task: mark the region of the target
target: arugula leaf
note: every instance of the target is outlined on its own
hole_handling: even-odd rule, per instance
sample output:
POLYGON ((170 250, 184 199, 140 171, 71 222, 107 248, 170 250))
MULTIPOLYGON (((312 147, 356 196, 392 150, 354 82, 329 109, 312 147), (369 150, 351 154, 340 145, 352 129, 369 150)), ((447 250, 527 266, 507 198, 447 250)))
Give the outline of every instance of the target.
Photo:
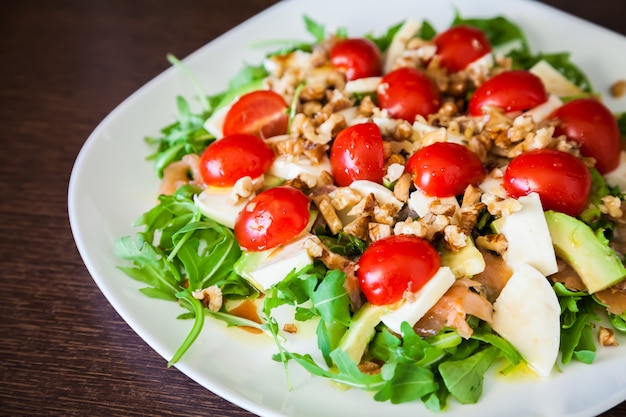
POLYGON ((200 154, 215 138, 207 132, 204 126, 204 121, 208 118, 209 112, 197 114, 192 112, 188 102, 181 96, 177 96, 176 100, 178 112, 178 118, 176 122, 165 127, 160 131, 161 137, 146 137, 145 140, 149 145, 157 147, 155 152, 146 158, 153 161, 155 171, 160 179, 163 175, 163 171, 170 163, 181 159, 184 155, 193 153, 200 154))
POLYGON ((561 327, 560 350, 562 355, 561 361, 564 365, 570 362, 573 358, 586 363, 592 363, 595 358, 595 353, 596 347, 593 338, 593 323, 601 320, 594 309, 599 305, 589 296, 587 292, 577 292, 568 290, 562 283, 556 283, 553 287, 558 298, 561 308, 561 327))
POLYGON ((441 363, 438 368, 445 384, 451 395, 463 404, 472 404, 476 403, 482 394, 484 375, 490 367, 494 360, 500 356, 500 350, 493 346, 489 346, 465 359, 453 361, 449 360, 441 363))
POLYGON ((305 26, 307 30, 314 38, 316 43, 319 43, 325 40, 326 36, 326 30, 325 26, 315 21, 310 17, 305 15, 303 18, 304 20, 305 26))
POLYGON ((383 388, 375 394, 374 399, 378 401, 389 401, 393 404, 396 404, 418 400, 423 397, 436 391, 438 387, 433 372, 429 369, 414 363, 400 363, 393 365, 383 365, 382 372, 383 378, 388 381, 383 388))

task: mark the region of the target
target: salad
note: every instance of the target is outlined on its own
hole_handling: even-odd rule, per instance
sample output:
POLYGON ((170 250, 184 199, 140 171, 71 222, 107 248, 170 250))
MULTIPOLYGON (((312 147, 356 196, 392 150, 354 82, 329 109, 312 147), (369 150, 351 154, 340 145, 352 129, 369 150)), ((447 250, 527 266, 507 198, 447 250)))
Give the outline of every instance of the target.
POLYGON ((148 140, 156 149, 150 157, 161 180, 157 205, 134 223, 141 230, 116 242, 116 254, 128 263, 119 267, 131 277, 149 285, 141 290, 146 296, 175 301, 185 308, 180 318, 194 320, 193 328, 169 363, 175 364, 200 334, 206 316, 275 339, 275 360, 284 363, 287 376, 290 362, 337 384, 373 392, 374 400, 395 403, 420 401, 431 410, 444 410, 451 398, 463 404, 479 402, 485 373, 494 366, 504 375, 525 367, 545 379, 572 360, 593 363, 596 351, 617 344, 616 332, 626 332, 625 250, 626 116, 611 114, 585 76, 565 53, 533 53, 517 25, 503 18, 466 19, 458 15, 448 29, 439 32, 426 21, 405 20, 383 34, 354 38, 341 28, 330 34, 323 25, 304 17, 314 41, 285 45, 257 66, 246 66, 223 93, 211 97, 199 91, 202 113, 193 113, 186 99, 178 96, 179 119, 148 140), (315 323, 315 352, 291 351, 290 340, 306 323, 315 323))

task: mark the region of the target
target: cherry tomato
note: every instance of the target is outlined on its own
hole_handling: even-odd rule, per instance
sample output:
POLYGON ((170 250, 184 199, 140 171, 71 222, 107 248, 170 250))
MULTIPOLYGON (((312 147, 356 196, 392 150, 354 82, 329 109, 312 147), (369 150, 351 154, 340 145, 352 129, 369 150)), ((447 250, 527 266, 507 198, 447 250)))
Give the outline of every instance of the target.
POLYGON ((349 38, 340 40, 333 45, 330 50, 330 59, 333 66, 345 72, 347 79, 352 80, 360 78, 378 76, 382 74, 382 60, 380 51, 376 45, 370 40, 363 38, 349 38))
POLYGON ((554 116, 561 122, 555 130, 555 135, 565 135, 568 139, 580 143, 582 155, 596 159, 596 167, 602 175, 613 170, 619 165, 621 148, 621 137, 619 127, 613 114, 604 104, 592 98, 580 98, 569 102, 557 109, 554 116))
POLYGON ((232 105, 225 117, 223 127, 223 135, 228 135, 238 133, 244 133, 266 138, 286 133, 288 125, 287 105, 283 97, 277 93, 270 90, 258 90, 243 95, 236 101, 232 105))
POLYGON ((578 216, 587 206, 591 185, 591 175, 589 170, 580 159, 568 153, 553 149, 538 149, 521 154, 512 160, 505 171, 503 184, 507 194, 515 198, 534 192, 539 194, 544 210, 555 210, 573 216, 578 216))
POLYGON ((416 68, 403 67, 390 72, 383 77, 377 89, 377 97, 380 107, 388 111, 389 115, 395 118, 400 118, 408 121, 412 123, 417 115, 426 116, 437 111, 441 102, 440 94, 435 84, 422 72, 416 68))
POLYGON ((274 157, 272 150, 258 137, 246 134, 233 134, 211 143, 205 150, 200 159, 200 164, 199 168, 201 176, 206 184, 216 186, 233 186, 241 178, 247 176, 255 178, 264 173, 272 164, 274 157))
POLYGON ((540 79, 535 75, 528 71, 522 70, 506 71, 494 76, 478 87, 470 99, 468 107, 469 113, 474 116, 478 116, 483 114, 483 107, 488 105, 500 108, 507 112, 520 111, 527 110, 545 102, 548 97, 545 87, 540 79))
POLYGON ((479 158, 470 149, 463 145, 450 142, 437 142, 417 150, 407 161, 406 170, 414 175, 414 184, 428 196, 445 197, 463 194, 468 185, 478 185, 485 177, 486 171, 479 158))
POLYGON ((307 225, 310 217, 309 208, 309 199, 300 191, 290 186, 278 186, 262 192, 249 201, 239 214, 235 222, 234 231, 236 239, 243 248, 250 251, 259 251, 269 249, 288 242, 301 233, 307 225))
POLYGON ((406 291, 417 292, 433 277, 440 267, 441 261, 438 253, 428 241, 420 237, 409 235, 394 235, 374 242, 365 250, 359 260, 357 274, 361 289, 369 302, 374 305, 385 305, 400 301, 406 291))
POLYGON ((339 132, 332 145, 330 157, 331 170, 336 183, 340 186, 347 186, 356 180, 368 180, 381 183, 385 173, 384 166, 384 153, 382 136, 380 130, 372 121, 347 127, 339 132))
POLYGON ((487 37, 483 31, 477 28, 466 25, 460 25, 452 27, 436 36, 433 40, 437 48, 437 54, 440 58, 440 65, 445 68, 450 72, 457 72, 464 69, 471 63, 492 51, 491 45, 487 37))

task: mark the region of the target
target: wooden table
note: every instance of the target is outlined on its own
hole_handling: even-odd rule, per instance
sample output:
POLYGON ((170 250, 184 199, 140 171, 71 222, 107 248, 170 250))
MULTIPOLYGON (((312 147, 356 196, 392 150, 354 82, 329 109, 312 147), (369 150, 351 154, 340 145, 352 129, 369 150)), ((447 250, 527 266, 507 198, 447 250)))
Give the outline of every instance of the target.
MULTIPOLYGON (((170 51, 182 58, 227 30, 273 4, 276 0, 57 0, 5 0, 0 3, 0 257, 0 415, 118 416, 175 415, 244 416, 251 414, 212 394, 174 369, 166 369, 165 362, 122 321, 92 281, 74 245, 67 216, 67 194, 69 175, 76 155, 90 132, 118 103, 169 66, 163 56, 170 51)), ((598 0, 591 2, 552 0, 551 4, 626 35, 626 3, 622 0, 598 0)), ((626 402, 603 415, 626 416, 626 402)))

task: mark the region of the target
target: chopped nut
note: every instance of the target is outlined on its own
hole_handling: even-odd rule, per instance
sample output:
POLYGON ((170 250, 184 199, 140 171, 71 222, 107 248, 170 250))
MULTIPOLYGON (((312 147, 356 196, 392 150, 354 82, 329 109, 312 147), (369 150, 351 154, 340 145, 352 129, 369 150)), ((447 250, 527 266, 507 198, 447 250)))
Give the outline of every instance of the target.
POLYGON ((368 229, 369 239, 373 242, 391 236, 392 232, 390 224, 384 224, 380 223, 370 222, 368 225, 368 229))
POLYGON ((394 187, 393 191, 394 195, 399 201, 403 202, 407 202, 409 199, 412 182, 411 173, 404 173, 398 179, 394 187))
POLYGON ((613 330, 600 326, 598 332, 598 340, 601 346, 618 346, 619 344, 616 338, 613 330))
POLYGON ((283 327, 283 331, 287 332, 285 333, 296 334, 298 331, 298 327, 293 323, 285 323, 283 327))
POLYGON ((312 198, 314 202, 320 211, 321 214, 333 234, 339 233, 342 229, 343 225, 336 212, 332 204, 331 199, 327 194, 321 194, 315 195, 312 198))
POLYGON ((427 233, 427 229, 425 225, 424 225, 418 221, 415 221, 409 218, 405 221, 401 221, 396 223, 394 227, 394 235, 412 235, 420 237, 425 237, 427 233))
POLYGON ((378 363, 370 361, 363 361, 358 365, 358 369, 363 373, 369 375, 375 375, 380 373, 381 371, 381 367, 378 363))
POLYGON ((369 221, 367 216, 360 216, 345 226, 344 225, 343 231, 354 236, 366 241, 369 237, 369 221))
POLYGON ((349 187, 340 187, 330 193, 330 195, 333 207, 337 210, 342 210, 349 207, 352 207, 359 203, 363 198, 357 191, 349 187))
POLYGON ((619 98, 623 97, 626 93, 626 80, 622 79, 617 81, 611 85, 610 90, 612 97, 619 98))
POLYGON ((348 259, 329 250, 321 241, 317 236, 312 236, 304 242, 304 247, 307 251, 308 254, 315 258, 320 260, 328 269, 344 269, 352 262, 348 259))
POLYGON ((481 195, 481 200, 487 207, 488 212, 495 216, 499 216, 511 214, 514 212, 519 211, 522 207, 521 203, 517 200, 513 198, 502 198, 489 193, 485 193, 481 195))
POLYGON ((217 312, 221 309, 223 301, 222 293, 219 287, 214 285, 207 288, 193 291, 192 296, 200 301, 213 312, 217 312))
POLYGON ((601 199, 602 203, 599 206, 600 211, 604 214, 606 214, 613 218, 618 219, 620 218, 625 214, 621 208, 621 202, 620 198, 615 196, 607 195, 601 199))
POLYGON ((501 255, 508 249, 508 242, 503 234, 489 234, 488 235, 478 236, 475 241, 476 245, 480 247, 497 253, 501 255))
POLYGON ((456 225, 449 225, 444 228, 443 233, 444 241, 447 247, 453 251, 457 251, 467 245, 467 239, 468 235, 460 226, 456 225))

